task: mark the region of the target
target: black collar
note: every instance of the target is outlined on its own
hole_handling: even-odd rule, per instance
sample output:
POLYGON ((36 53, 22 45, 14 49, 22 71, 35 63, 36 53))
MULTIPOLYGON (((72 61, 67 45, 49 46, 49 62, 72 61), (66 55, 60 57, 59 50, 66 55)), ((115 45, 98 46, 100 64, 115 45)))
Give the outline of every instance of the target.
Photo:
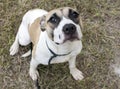
POLYGON ((70 52, 66 54, 57 54, 51 50, 47 43, 47 40, 46 43, 48 49, 51 53, 52 55, 49 59, 48 64, 50 67, 51 60, 56 57, 61 56, 65 56, 70 54, 72 52, 70 52))

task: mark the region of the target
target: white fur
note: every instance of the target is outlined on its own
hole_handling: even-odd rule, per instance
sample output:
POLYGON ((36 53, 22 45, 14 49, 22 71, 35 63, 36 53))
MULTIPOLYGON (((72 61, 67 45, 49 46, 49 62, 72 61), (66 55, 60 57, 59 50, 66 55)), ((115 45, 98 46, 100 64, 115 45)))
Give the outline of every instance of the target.
MULTIPOLYGON (((62 32, 62 28, 65 24, 70 23, 74 24, 77 28, 78 34, 80 39, 82 37, 81 28, 72 21, 71 20, 64 17, 63 16, 63 20, 60 23, 58 27, 55 29, 54 34, 55 35, 54 40, 55 42, 54 42, 49 38, 46 31, 40 33, 39 39, 36 49, 34 58, 33 56, 32 56, 30 64, 30 72, 29 70, 30 75, 33 80, 37 80, 38 75, 37 66, 40 64, 48 65, 49 58, 53 55, 48 49, 46 43, 47 42, 50 49, 54 51, 55 53, 60 54, 66 54, 70 52, 70 54, 68 55, 54 58, 51 62, 52 64, 55 63, 60 63, 68 61, 69 63, 70 72, 75 80, 82 80, 83 78, 82 72, 77 69, 75 63, 76 56, 79 54, 82 48, 82 42, 79 40, 78 42, 77 40, 72 42, 70 41, 68 41, 63 44, 58 45, 54 43, 56 42, 60 43, 62 43, 65 37, 64 36, 62 32), (58 38, 60 34, 61 38, 61 39, 58 38)), ((15 41, 11 47, 10 50, 10 55, 13 55, 18 52, 19 46, 19 44, 24 46, 29 44, 31 41, 30 42, 30 37, 28 31, 28 25, 31 25, 33 23, 35 19, 44 15, 48 13, 44 10, 38 9, 34 9, 36 10, 31 10, 27 12, 24 16, 18 31, 15 41)), ((28 53, 23 55, 23 57, 27 56, 31 53, 29 51, 28 53)))

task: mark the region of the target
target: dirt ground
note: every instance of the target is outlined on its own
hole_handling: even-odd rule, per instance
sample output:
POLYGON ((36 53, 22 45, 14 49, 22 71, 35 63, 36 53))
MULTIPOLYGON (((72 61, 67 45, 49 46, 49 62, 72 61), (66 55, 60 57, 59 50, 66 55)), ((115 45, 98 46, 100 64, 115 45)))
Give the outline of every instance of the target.
POLYGON ((83 47, 82 52, 78 55, 77 60, 77 67, 84 73, 84 77, 86 77, 81 81, 75 81, 69 73, 68 64, 69 63, 57 64, 52 65, 51 71, 48 70, 48 66, 39 65, 38 69, 40 74, 39 81, 40 85, 41 83, 41 89, 120 89, 120 77, 114 73, 114 67, 116 67, 120 65, 120 14, 120 0, 0 0, 0 89, 33 89, 33 82, 28 73, 29 69, 29 67, 30 57, 25 58, 21 58, 21 54, 23 54, 30 47, 21 47, 19 53, 14 56, 10 56, 9 53, 9 49, 13 42, 15 38, 16 33, 22 19, 22 16, 29 10, 35 8, 39 8, 47 10, 51 10, 55 8, 66 6, 69 6, 75 8, 79 11, 83 21, 84 29, 82 30, 83 34, 83 47))

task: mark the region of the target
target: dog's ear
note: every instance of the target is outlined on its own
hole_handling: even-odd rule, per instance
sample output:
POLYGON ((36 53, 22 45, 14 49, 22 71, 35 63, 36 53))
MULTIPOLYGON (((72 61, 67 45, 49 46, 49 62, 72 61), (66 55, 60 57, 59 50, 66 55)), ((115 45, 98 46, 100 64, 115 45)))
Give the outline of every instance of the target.
POLYGON ((79 16, 79 23, 82 30, 83 28, 83 24, 81 16, 79 16))
POLYGON ((45 15, 41 17, 40 20, 40 27, 42 31, 45 31, 46 27, 45 29, 46 25, 46 16, 45 15))

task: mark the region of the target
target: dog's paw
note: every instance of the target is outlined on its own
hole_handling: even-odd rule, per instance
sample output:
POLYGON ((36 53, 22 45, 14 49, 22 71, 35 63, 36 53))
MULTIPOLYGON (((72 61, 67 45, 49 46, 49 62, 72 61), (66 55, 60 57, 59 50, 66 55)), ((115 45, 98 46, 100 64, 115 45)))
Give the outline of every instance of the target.
POLYGON ((82 80, 84 77, 81 71, 76 68, 72 68, 71 67, 70 72, 75 80, 82 80))
POLYGON ((32 80, 36 81, 38 76, 39 76, 39 74, 37 70, 33 70, 31 68, 29 72, 31 79, 32 77, 32 80))
POLYGON ((10 51, 10 55, 14 55, 18 52, 19 48, 19 44, 15 42, 14 42, 9 51, 10 51))

